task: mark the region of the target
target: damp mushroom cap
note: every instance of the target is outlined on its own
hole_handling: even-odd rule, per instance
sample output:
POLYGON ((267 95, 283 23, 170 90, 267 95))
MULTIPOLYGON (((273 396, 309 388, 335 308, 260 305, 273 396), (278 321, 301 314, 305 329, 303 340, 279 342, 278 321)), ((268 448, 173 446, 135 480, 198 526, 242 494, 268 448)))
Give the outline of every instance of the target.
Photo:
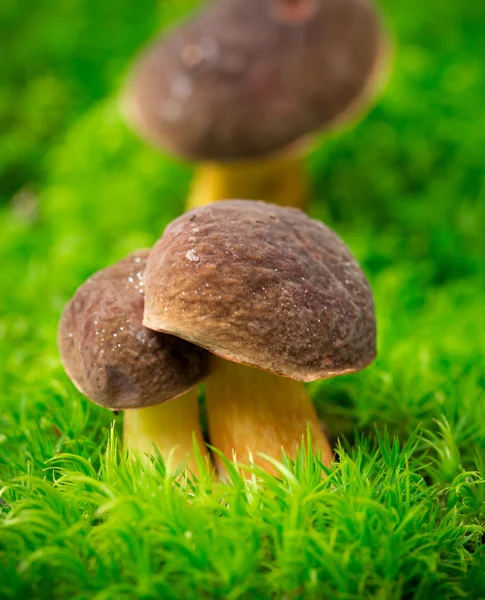
POLYGON ((388 46, 379 14, 368 0, 220 0, 167 36, 152 43, 141 55, 134 67, 125 96, 125 110, 133 126, 154 143, 187 159, 225 162, 254 159, 279 153, 307 136, 348 118, 367 104, 379 88, 388 46))
POLYGON ((360 370, 372 362, 376 353, 376 326, 372 293, 364 274, 347 247, 331 229, 298 210, 255 201, 230 200, 196 209, 180 217, 170 224, 150 254, 145 277, 146 297, 144 323, 146 327, 182 338, 230 361, 241 363, 300 381, 311 381, 360 370))
POLYGON ((142 325, 145 295, 144 290, 144 276, 149 250, 140 250, 89 278, 77 291, 64 310, 59 327, 58 342, 62 361, 68 375, 79 390, 96 403, 111 409, 130 409, 148 407, 182 395, 203 380, 208 371, 208 354, 201 348, 172 336, 151 331, 142 325))

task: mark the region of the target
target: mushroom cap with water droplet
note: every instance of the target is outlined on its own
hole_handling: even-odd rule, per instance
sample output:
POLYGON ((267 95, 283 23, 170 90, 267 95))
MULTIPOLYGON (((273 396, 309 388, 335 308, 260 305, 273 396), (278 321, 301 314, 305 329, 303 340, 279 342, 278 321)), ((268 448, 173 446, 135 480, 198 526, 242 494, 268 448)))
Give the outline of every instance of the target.
POLYGON ((151 44, 137 60, 125 94, 125 112, 132 125, 154 143, 188 159, 224 161, 248 160, 279 153, 310 134, 348 118, 368 104, 380 87, 388 46, 379 14, 369 0, 300 0, 299 4, 310 2, 315 9, 306 20, 278 20, 278 0, 219 0, 177 30, 151 44))
POLYGON ((187 340, 231 361, 246 364, 301 381, 311 381, 362 369, 374 360, 376 352, 376 325, 372 292, 364 274, 348 248, 331 229, 296 209, 285 208, 263 202, 231 200, 205 206, 185 214, 170 224, 150 254, 145 277, 146 293, 144 324, 151 329, 168 333, 187 340))
POLYGON ((111 409, 141 408, 159 403, 181 395, 202 381, 208 372, 208 353, 201 348, 172 336, 151 331, 142 325, 144 305, 144 274, 149 251, 141 250, 130 255, 116 264, 93 275, 77 291, 63 312, 58 333, 58 343, 63 364, 67 373, 78 389, 96 403, 111 409))

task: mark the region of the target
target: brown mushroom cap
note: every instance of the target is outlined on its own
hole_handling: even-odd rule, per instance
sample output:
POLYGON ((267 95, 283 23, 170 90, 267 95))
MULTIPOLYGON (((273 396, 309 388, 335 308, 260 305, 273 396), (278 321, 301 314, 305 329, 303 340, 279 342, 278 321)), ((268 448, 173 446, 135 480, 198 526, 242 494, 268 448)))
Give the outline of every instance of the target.
POLYGON ((201 381, 208 372, 208 354, 203 349, 171 336, 150 331, 142 325, 144 302, 144 274, 149 251, 141 250, 130 255, 116 264, 95 274, 81 286, 64 310, 59 327, 58 342, 63 364, 69 376, 78 389, 96 403, 112 409, 140 408, 156 404, 183 394, 201 381))
POLYGON ((311 219, 301 211, 260 202, 232 200, 205 206, 187 213, 170 224, 150 254, 146 274, 146 298, 144 323, 147 327, 186 339, 228 360, 243 363, 298 380, 311 381, 361 369, 374 360, 376 349, 376 326, 371 289, 362 271, 346 246, 335 233, 322 223, 311 219))
POLYGON ((212 4, 201 14, 165 38, 154 42, 141 56, 135 66, 127 94, 126 112, 134 126, 155 143, 188 159, 226 161, 252 159, 278 152, 310 133, 325 128, 367 102, 374 89, 385 51, 384 37, 380 17, 368 0, 310 0, 316 11, 307 19, 292 22, 276 18, 284 0, 221 0, 212 4))

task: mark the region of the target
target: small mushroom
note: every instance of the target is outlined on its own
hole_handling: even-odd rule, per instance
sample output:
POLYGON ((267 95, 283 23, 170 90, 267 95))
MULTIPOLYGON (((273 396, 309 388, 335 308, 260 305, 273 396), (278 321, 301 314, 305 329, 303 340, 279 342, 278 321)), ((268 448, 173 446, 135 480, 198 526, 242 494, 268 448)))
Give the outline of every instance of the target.
POLYGON ((151 329, 180 337, 212 352, 211 373, 205 383, 206 399, 211 443, 230 458, 234 452, 240 460, 247 460, 251 453, 255 462, 269 467, 257 454, 261 452, 281 460, 281 447, 293 457, 309 424, 315 448, 321 449, 325 464, 331 463, 332 452, 303 383, 361 370, 375 359, 376 327, 372 293, 364 274, 346 246, 332 230, 297 209, 280 207, 262 202, 232 200, 195 209, 172 222, 152 251, 147 264, 144 324, 151 329))
POLYGON ((67 373, 77 388, 94 402, 112 410, 124 410, 124 439, 129 447, 148 453, 156 446, 166 461, 171 457, 175 468, 186 462, 194 470, 196 466, 193 451, 193 433, 202 453, 206 452, 199 421, 197 386, 208 373, 208 353, 201 348, 174 337, 149 330, 142 325, 145 295, 144 288, 144 274, 149 251, 141 250, 130 255, 116 264, 95 274, 80 287, 65 308, 60 323, 58 341, 62 361, 67 373))
POLYGON ((132 125, 155 144, 189 160, 201 161, 188 203, 189 209, 228 198, 256 198, 284 205, 304 207, 307 199, 307 181, 301 158, 308 136, 342 123, 363 110, 381 87, 388 47, 380 16, 369 0, 221 0, 212 4, 190 21, 167 36, 152 43, 137 60, 125 96, 125 111, 132 125))

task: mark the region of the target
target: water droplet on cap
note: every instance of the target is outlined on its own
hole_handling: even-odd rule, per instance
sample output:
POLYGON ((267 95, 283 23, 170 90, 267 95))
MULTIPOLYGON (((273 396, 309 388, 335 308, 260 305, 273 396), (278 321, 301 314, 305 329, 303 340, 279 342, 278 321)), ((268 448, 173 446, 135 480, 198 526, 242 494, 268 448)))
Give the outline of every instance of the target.
POLYGON ((193 85, 191 81, 188 76, 182 73, 178 73, 174 78, 171 83, 170 90, 173 97, 180 100, 185 100, 192 94, 193 90, 193 85))
POLYGON ((190 249, 192 250, 187 251, 186 256, 187 259, 192 262, 199 262, 200 260, 200 258, 196 253, 195 249, 190 249))

